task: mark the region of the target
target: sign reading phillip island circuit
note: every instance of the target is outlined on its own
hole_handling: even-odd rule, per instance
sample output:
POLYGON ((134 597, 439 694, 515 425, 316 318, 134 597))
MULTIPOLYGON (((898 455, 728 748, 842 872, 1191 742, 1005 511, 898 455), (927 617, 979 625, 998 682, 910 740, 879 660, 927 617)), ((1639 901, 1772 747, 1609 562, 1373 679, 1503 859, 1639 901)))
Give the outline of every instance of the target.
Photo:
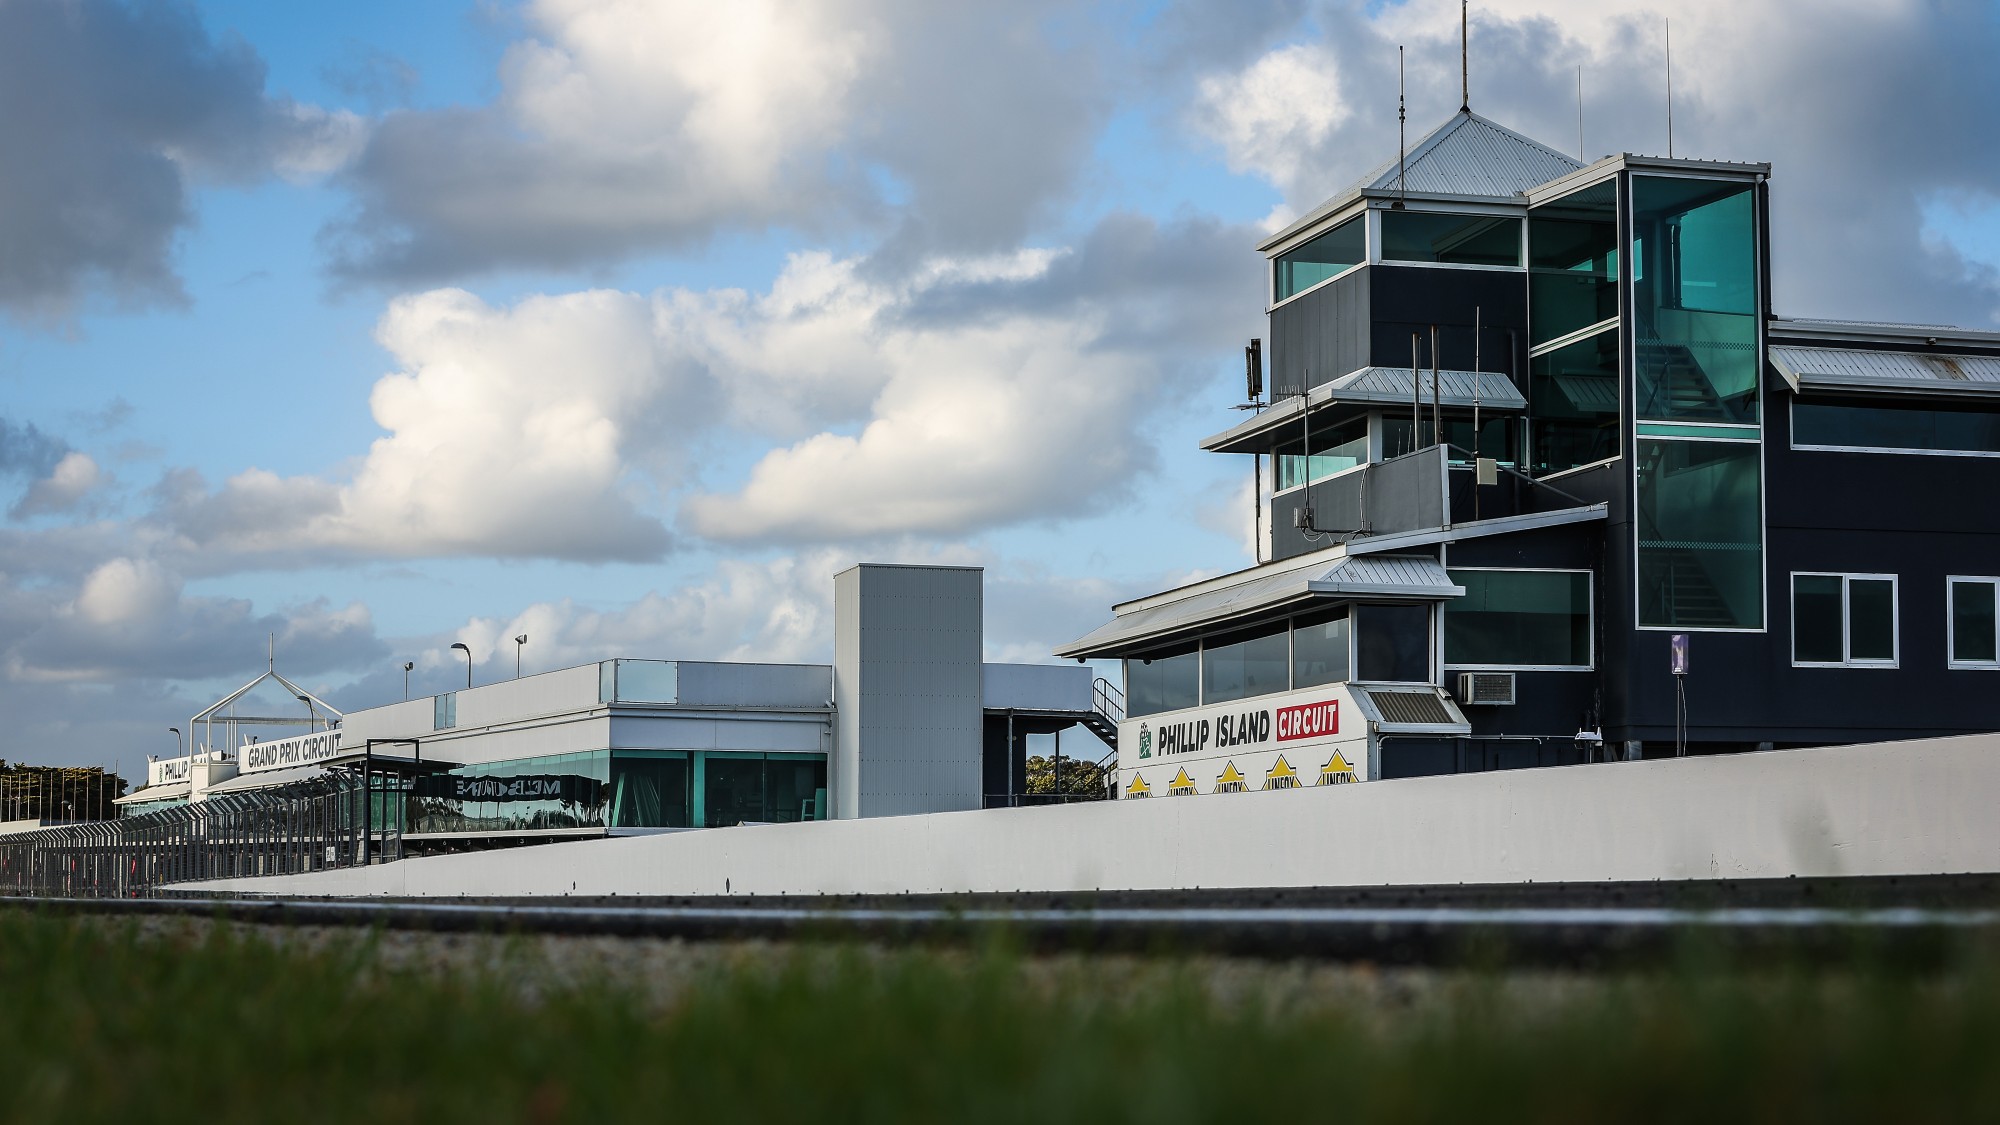
POLYGON ((328 731, 273 741, 247 744, 242 749, 241 772, 248 773, 324 762, 339 756, 340 748, 340 731, 328 731))

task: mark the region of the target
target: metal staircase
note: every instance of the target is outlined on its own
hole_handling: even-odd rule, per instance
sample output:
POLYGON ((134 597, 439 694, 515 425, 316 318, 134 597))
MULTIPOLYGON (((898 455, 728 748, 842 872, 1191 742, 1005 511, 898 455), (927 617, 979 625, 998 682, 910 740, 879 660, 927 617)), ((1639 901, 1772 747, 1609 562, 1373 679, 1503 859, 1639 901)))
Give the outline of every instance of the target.
POLYGON ((1717 394, 1709 377, 1686 345, 1641 339, 1638 343, 1638 360, 1652 381, 1652 392, 1640 410, 1640 417, 1726 422, 1737 421, 1730 409, 1717 394))
POLYGON ((1092 709, 1080 722, 1109 747, 1116 749, 1118 725, 1123 721, 1125 711, 1124 698, 1121 690, 1101 676, 1094 681, 1092 709))

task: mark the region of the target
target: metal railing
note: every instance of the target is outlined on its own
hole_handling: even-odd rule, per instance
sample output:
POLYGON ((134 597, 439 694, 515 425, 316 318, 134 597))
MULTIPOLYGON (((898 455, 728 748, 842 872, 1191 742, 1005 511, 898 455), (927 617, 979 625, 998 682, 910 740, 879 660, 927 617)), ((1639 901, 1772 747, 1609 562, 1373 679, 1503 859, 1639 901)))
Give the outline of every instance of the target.
POLYGON ((365 788, 358 774, 335 774, 265 790, 214 795, 199 803, 114 820, 52 827, 0 837, 0 895, 93 898, 140 898, 168 884, 203 880, 302 873, 401 858, 404 791, 395 780, 377 777, 365 788))

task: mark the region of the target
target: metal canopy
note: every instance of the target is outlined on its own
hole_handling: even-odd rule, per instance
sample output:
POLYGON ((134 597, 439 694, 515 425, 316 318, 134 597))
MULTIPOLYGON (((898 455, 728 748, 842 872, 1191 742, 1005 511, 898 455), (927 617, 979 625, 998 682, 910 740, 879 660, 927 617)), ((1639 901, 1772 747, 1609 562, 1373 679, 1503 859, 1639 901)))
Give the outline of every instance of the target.
POLYGON ((144 787, 122 797, 114 798, 113 803, 121 806, 130 804, 189 797, 192 790, 192 782, 183 781, 157 786, 144 787))
POLYGON ((1391 555, 1342 555, 1305 566, 1269 565, 1240 573, 1239 580, 1222 585, 1198 584, 1181 597, 1157 596, 1119 607, 1115 620, 1056 652, 1059 657, 1112 657, 1207 626, 1214 626, 1317 599, 1438 600, 1464 595, 1464 588, 1455 584, 1439 561, 1429 556, 1391 555))
POLYGON ((1768 350, 1771 362, 1794 392, 1827 391, 1955 396, 2000 396, 2000 355, 1944 354, 1786 345, 1771 345, 1768 350))
POLYGON ((1427 410, 1434 400, 1448 408, 1518 412, 1527 409, 1525 399, 1509 377, 1501 373, 1452 370, 1438 371, 1434 397, 1432 371, 1418 370, 1414 383, 1411 368, 1369 367, 1359 369, 1301 395, 1290 396, 1232 428, 1204 439, 1200 447, 1206 451, 1232 453, 1266 452, 1301 435, 1303 414, 1339 405, 1410 407, 1415 396, 1420 396, 1427 410))
POLYGON ((216 750, 233 753, 241 742, 237 727, 245 725, 266 726, 301 726, 298 716, 241 715, 234 713, 234 705, 267 680, 274 681, 285 689, 293 699, 309 701, 308 726, 312 725, 315 712, 322 713, 325 726, 330 730, 345 714, 275 671, 274 637, 267 659, 267 671, 193 716, 189 725, 190 750, 196 754, 216 750), (225 726, 225 745, 218 747, 212 744, 213 727, 217 724, 225 726), (195 738, 198 730, 202 737, 195 738))

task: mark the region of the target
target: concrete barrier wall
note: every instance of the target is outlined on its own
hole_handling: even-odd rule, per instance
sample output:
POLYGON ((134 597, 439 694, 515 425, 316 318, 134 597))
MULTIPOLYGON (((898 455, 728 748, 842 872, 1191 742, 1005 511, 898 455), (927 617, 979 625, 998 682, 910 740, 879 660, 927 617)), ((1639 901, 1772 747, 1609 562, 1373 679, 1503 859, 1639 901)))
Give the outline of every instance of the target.
POLYGON ((215 891, 341 896, 441 896, 791 894, 1391 885, 2000 872, 2000 734, 1897 743, 1390 781, 1280 791, 710 830, 401 861, 372 868, 189 885, 215 891))

